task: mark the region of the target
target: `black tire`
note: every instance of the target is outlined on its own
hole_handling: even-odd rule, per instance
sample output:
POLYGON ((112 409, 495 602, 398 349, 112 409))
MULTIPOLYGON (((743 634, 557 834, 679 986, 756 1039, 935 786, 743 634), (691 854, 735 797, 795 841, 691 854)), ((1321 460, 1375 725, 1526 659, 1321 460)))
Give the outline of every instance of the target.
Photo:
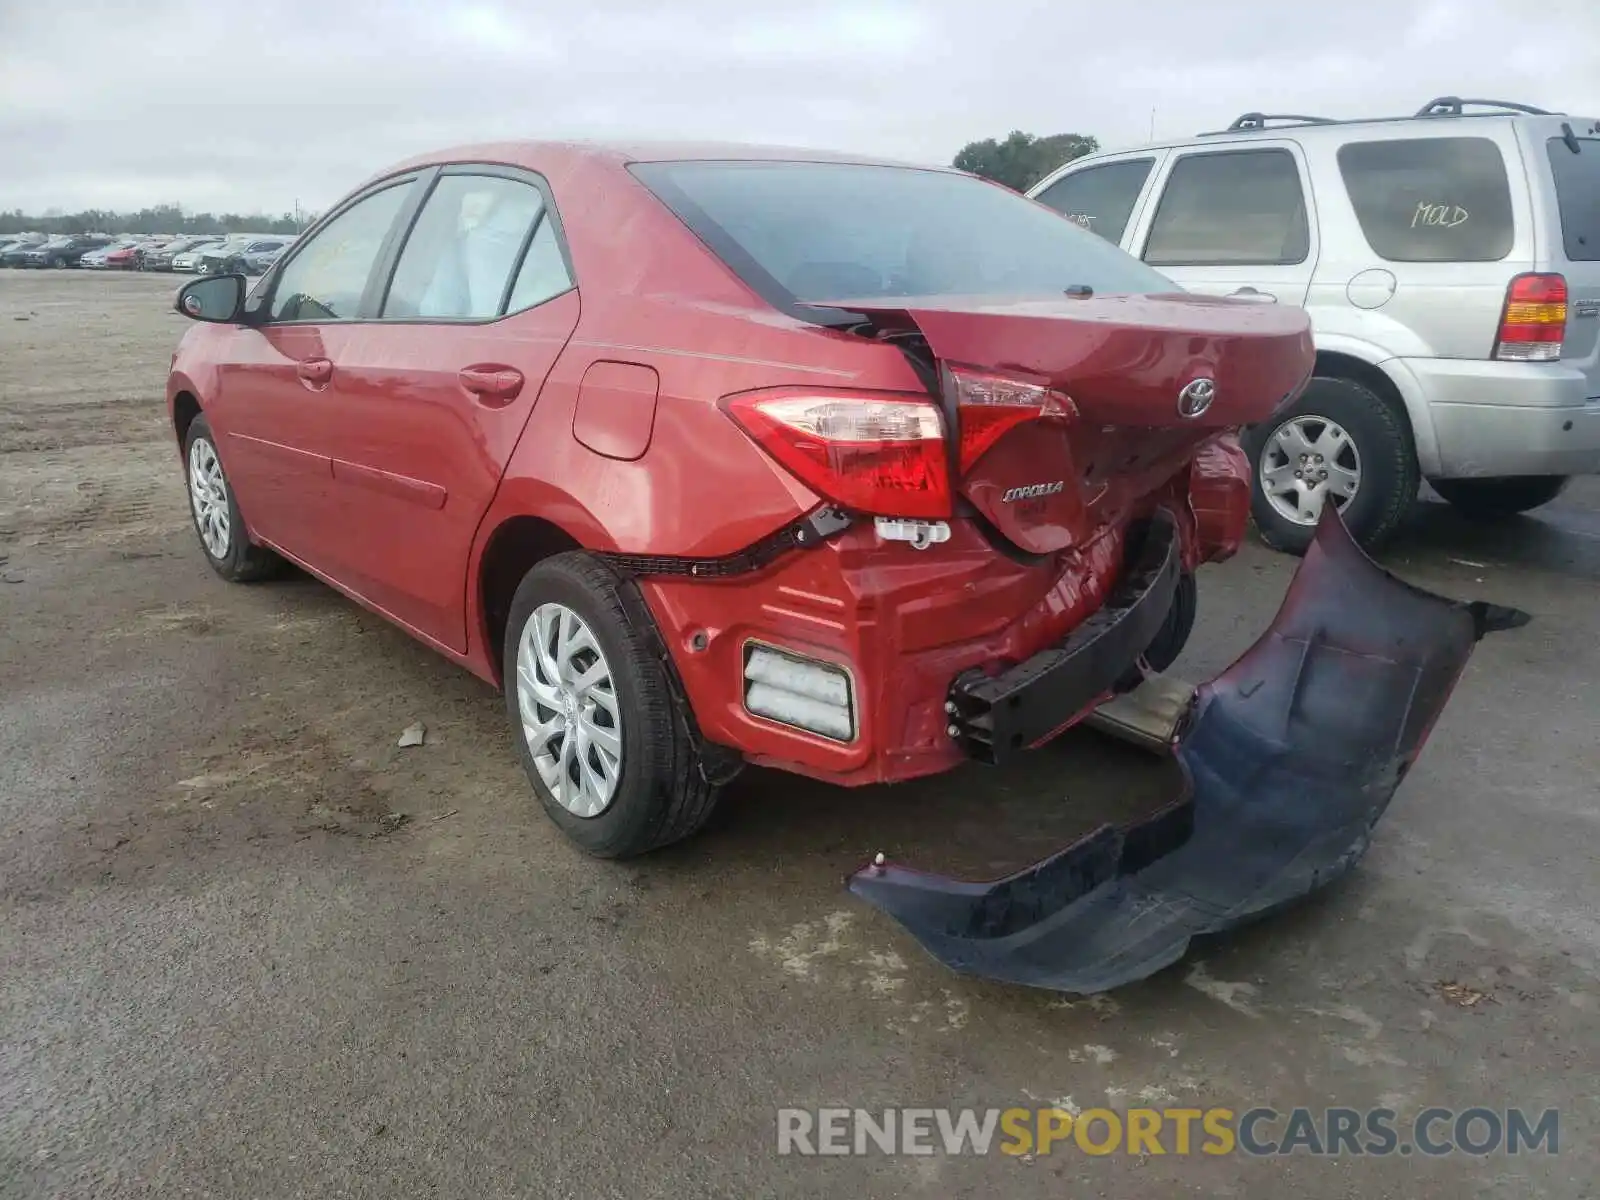
POLYGON ((1564 489, 1569 481, 1567 476, 1509 476, 1503 477, 1430 481, 1432 487, 1463 516, 1477 521, 1490 521, 1508 518, 1537 508, 1554 500, 1564 489))
POLYGON ((1132 691, 1145 680, 1145 668, 1157 675, 1168 670, 1182 653, 1192 632, 1197 615, 1198 597, 1197 581, 1193 574, 1185 572, 1179 577, 1171 608, 1155 638, 1142 656, 1142 667, 1137 665, 1129 669, 1117 683, 1115 689, 1119 693, 1132 691))
POLYGON ((1267 423, 1247 429, 1242 440, 1252 465, 1252 517, 1262 540, 1275 549, 1297 555, 1305 553, 1313 537, 1316 526, 1296 523, 1277 512, 1265 493, 1261 473, 1263 451, 1284 425, 1297 418, 1322 418, 1338 424, 1348 433, 1360 460, 1360 483, 1340 514, 1356 542, 1368 551, 1376 550, 1396 532, 1416 501, 1421 479, 1407 419, 1402 410, 1360 383, 1339 377, 1316 377, 1295 403, 1267 423))
POLYGON ((183 447, 184 474, 192 521, 205 558, 215 572, 229 582, 244 583, 269 579, 281 574, 285 565, 282 559, 271 551, 251 541, 233 489, 227 481, 217 443, 204 414, 194 417, 187 431, 183 447), (207 544, 192 491, 191 466, 195 444, 202 441, 208 445, 221 470, 228 511, 228 532, 225 552, 219 556, 207 544))
POLYGON ((685 706, 679 704, 669 662, 648 610, 635 589, 598 558, 579 550, 547 557, 524 576, 510 605, 503 658, 504 691, 514 744, 527 775, 547 814, 570 840, 593 857, 615 859, 637 856, 680 840, 696 832, 711 815, 720 790, 719 773, 708 769, 711 759, 685 706), (523 729, 517 661, 527 627, 539 605, 561 603, 587 623, 610 669, 622 732, 621 770, 610 802, 595 816, 579 816, 558 802, 542 779, 523 729))
POLYGON ((57 256, 52 256, 46 263, 47 267, 54 269, 61 269, 65 267, 65 261, 61 258, 57 256))

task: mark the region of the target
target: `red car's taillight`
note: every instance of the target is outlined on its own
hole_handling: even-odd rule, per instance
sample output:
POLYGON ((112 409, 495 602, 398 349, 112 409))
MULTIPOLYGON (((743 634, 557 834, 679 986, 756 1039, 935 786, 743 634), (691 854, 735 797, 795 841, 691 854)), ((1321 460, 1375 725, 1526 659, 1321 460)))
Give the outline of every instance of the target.
POLYGON ((1071 419, 1077 416, 1076 407, 1069 397, 1038 382, 947 364, 942 369, 942 385, 947 401, 953 400, 959 423, 959 466, 964 474, 1005 434, 1025 422, 1041 419, 1071 419))
POLYGON ((723 401, 724 410, 764 451, 818 495, 841 506, 867 515, 929 519, 949 518, 951 511, 951 490, 942 418, 937 406, 927 398, 912 395, 785 389, 736 395, 723 401))
POLYGON ((1555 361, 1561 359, 1567 315, 1568 290, 1562 274, 1533 274, 1516 275, 1508 286, 1504 308, 1493 357, 1500 360, 1530 362, 1555 361))

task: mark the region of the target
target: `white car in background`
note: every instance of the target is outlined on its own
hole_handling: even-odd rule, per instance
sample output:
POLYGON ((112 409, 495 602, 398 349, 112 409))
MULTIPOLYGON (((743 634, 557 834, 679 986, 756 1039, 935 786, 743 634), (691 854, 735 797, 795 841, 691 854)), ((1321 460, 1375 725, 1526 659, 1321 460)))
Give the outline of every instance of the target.
POLYGON ((175 256, 171 263, 171 269, 176 272, 182 272, 193 273, 198 271, 200 262, 203 255, 221 245, 225 239, 218 238, 214 241, 197 245, 175 256))
POLYGON ((1526 511, 1553 499, 1572 475, 1600 473, 1600 123, 1517 104, 1446 97, 1410 116, 1359 121, 1246 113, 1225 130, 1156 146, 1080 157, 1040 181, 1028 194, 1152 265, 1188 291, 1306 307, 1319 353, 1315 377, 1299 399, 1243 437, 1256 468, 1251 510, 1264 540, 1287 551, 1304 550, 1326 499, 1333 499, 1357 540, 1375 547, 1400 525, 1425 479, 1464 515, 1485 519, 1526 511))

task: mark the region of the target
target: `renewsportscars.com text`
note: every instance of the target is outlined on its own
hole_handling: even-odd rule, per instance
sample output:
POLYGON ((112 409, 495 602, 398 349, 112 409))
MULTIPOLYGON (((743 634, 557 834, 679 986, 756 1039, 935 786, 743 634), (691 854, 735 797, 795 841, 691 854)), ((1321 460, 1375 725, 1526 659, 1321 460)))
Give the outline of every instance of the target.
POLYGON ((1042 1155, 1057 1152, 1109 1155, 1377 1156, 1510 1155, 1559 1153, 1559 1111, 1554 1109, 1532 1110, 1476 1106, 1462 1109, 1429 1106, 1405 1117, 1390 1108, 1295 1108, 1285 1111, 1259 1106, 1240 1112, 1230 1108, 1170 1108, 1090 1109, 1074 1114, 1059 1107, 854 1109, 850 1108, 784 1108, 777 1111, 777 1150, 782 1155, 1042 1155))

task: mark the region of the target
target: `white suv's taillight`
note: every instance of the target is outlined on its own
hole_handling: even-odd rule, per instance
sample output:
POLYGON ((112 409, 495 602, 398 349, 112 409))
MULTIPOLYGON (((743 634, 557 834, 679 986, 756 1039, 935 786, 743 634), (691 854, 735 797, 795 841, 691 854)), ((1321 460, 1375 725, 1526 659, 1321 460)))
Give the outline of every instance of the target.
POLYGON ((1549 362, 1561 359, 1567 315, 1567 287, 1563 275, 1530 273, 1516 276, 1508 286, 1503 313, 1493 355, 1497 360, 1525 362, 1549 362))

